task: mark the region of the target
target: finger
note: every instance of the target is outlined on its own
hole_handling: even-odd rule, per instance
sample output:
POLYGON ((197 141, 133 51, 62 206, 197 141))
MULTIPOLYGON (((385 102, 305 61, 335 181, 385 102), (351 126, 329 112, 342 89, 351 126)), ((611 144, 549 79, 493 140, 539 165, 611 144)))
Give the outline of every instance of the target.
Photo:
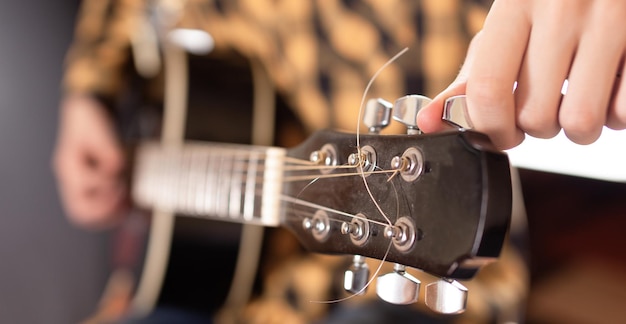
POLYGON ((564 97, 559 114, 559 121, 568 138, 574 142, 581 144, 588 144, 594 142, 600 135, 607 118, 608 106, 615 79, 615 75, 622 57, 625 37, 616 37, 616 32, 613 27, 624 18, 612 12, 618 10, 611 5, 605 5, 606 8, 596 7, 583 34, 568 78, 569 82, 567 93, 564 97))
POLYGON ((570 68, 578 41, 579 30, 567 26, 578 16, 578 12, 572 12, 574 7, 559 1, 547 3, 546 7, 538 11, 535 15, 529 42, 521 69, 515 94, 515 100, 517 120, 517 126, 531 136, 542 138, 552 138, 561 130, 558 120, 558 114, 561 101, 561 88, 570 68))
POLYGON ((96 168, 103 172, 108 174, 117 175, 123 171, 125 163, 124 156, 121 146, 118 141, 116 136, 113 132, 113 127, 111 126, 107 116, 105 116, 103 111, 99 110, 94 113, 102 115, 103 122, 91 126, 97 128, 92 130, 92 135, 81 145, 88 153, 90 158, 94 160, 96 168))
POLYGON ((609 111, 606 124, 609 128, 617 130, 626 129, 626 81, 624 75, 626 71, 626 67, 622 58, 622 66, 619 70, 618 76, 615 79, 614 89, 611 101, 609 107, 609 111))
POLYGON ((418 127, 422 132, 429 133, 440 131, 450 128, 448 125, 444 123, 442 118, 443 114, 443 110, 446 99, 456 95, 460 95, 465 93, 465 83, 460 83, 456 84, 453 84, 437 96, 427 105, 418 112, 416 119, 418 127))
POLYGON ((107 183, 100 178, 95 181, 84 181, 81 185, 65 187, 63 191, 67 202, 66 207, 69 218, 76 223, 82 225, 92 227, 100 227, 112 224, 117 220, 124 206, 126 191, 122 184, 118 181, 109 179, 107 183))
POLYGON ((475 35, 470 43, 466 57, 461 69, 455 80, 442 92, 433 98, 433 101, 424 107, 419 111, 416 119, 418 127, 422 132, 429 133, 439 131, 446 129, 449 127, 442 119, 445 100, 453 96, 465 94, 466 88, 467 74, 475 56, 476 47, 480 40, 480 32, 476 35, 475 35))
POLYGON ((60 151, 55 159, 55 165, 59 186, 59 191, 69 218, 76 223, 94 227, 112 223, 116 219, 115 215, 123 208, 126 195, 126 189, 120 177, 106 175, 86 165, 84 158, 80 153, 70 151, 66 152, 60 151))
POLYGON ((515 110, 513 92, 513 85, 516 81, 530 32, 530 25, 527 12, 521 8, 517 1, 495 1, 485 23, 481 37, 481 41, 476 50, 476 56, 469 72, 467 84, 467 92, 468 112, 476 130, 485 132, 498 147, 503 149, 518 145, 523 139, 523 133, 516 127, 515 118, 515 110))

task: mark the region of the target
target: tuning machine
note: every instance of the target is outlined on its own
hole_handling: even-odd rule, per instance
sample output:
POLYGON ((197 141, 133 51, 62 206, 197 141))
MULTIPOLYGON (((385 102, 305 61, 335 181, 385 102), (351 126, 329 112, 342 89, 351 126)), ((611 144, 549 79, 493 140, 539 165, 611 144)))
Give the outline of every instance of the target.
POLYGON ((369 277, 370 272, 368 266, 365 262, 365 257, 356 254, 353 258, 353 262, 351 266, 345 271, 344 276, 344 289, 348 292, 354 294, 361 295, 365 293, 366 287, 369 277))
POLYGON ((457 128, 461 130, 469 129, 473 129, 475 127, 471 121, 467 108, 466 95, 459 95, 448 98, 445 102, 442 119, 448 123, 452 126, 457 128))
POLYGON ((335 148, 332 144, 325 144, 318 150, 312 152, 309 156, 309 161, 314 164, 323 167, 319 169, 321 173, 326 174, 332 172, 334 168, 337 164, 337 152, 335 148))
POLYGON ((466 308, 468 292, 467 288, 457 281, 448 279, 442 279, 426 285, 425 298, 425 304, 433 311, 444 314, 454 314, 463 313, 466 308))
POLYGON ((381 98, 377 98, 375 99, 371 99, 366 102, 364 115, 363 118, 363 122, 368 128, 370 134, 378 134, 382 129, 386 127, 390 124, 391 116, 391 112, 393 105, 389 102, 381 98))
POLYGON ((396 100, 393 106, 393 118, 403 124, 407 127, 407 134, 421 134, 416 122, 416 118, 418 113, 421 109, 432 101, 430 98, 420 95, 407 95, 396 100))
POLYGON ((376 291, 378 296, 383 300, 389 303, 403 305, 415 303, 418 300, 421 281, 406 272, 406 267, 399 264, 394 264, 394 271, 380 276, 377 278, 376 291))

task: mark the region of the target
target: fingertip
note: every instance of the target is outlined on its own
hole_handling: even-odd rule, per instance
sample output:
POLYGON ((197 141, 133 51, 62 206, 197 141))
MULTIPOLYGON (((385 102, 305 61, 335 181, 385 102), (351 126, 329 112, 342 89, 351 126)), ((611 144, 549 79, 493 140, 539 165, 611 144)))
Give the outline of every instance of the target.
POLYGON ((442 120, 443 106, 443 100, 437 98, 434 100, 419 111, 417 115, 416 120, 418 127, 422 132, 426 133, 430 133, 442 130, 444 127, 442 120))
POLYGON ((507 134, 507 135, 500 137, 493 138, 492 141, 496 147, 500 150, 506 150, 511 149, 519 145, 524 141, 526 136, 524 132, 517 127, 513 132, 507 134))

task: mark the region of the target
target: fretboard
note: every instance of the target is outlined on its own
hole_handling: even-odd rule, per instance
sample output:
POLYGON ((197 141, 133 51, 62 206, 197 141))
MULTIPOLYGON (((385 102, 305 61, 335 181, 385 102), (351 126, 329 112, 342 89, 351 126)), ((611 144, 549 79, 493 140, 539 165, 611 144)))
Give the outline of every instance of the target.
POLYGON ((280 197, 282 189, 283 165, 286 150, 279 148, 197 142, 186 142, 181 146, 165 146, 155 143, 145 143, 140 146, 137 153, 133 183, 133 198, 138 205, 193 216, 268 226, 278 226, 280 222, 280 197))

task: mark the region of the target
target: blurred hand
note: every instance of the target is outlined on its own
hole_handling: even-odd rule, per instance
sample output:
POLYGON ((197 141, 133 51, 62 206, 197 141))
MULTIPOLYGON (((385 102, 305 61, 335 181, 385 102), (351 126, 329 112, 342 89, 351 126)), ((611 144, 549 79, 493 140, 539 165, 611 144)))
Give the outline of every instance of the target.
POLYGON ((593 143, 600 135, 603 125, 616 129, 626 129, 626 84, 621 77, 624 71, 624 58, 626 46, 626 1, 586 0, 555 1, 543 0, 495 0, 482 30, 473 40, 464 65, 457 79, 430 104, 421 111, 417 121, 421 131, 430 132, 442 129, 441 116, 445 99, 454 95, 467 94, 468 112, 476 130, 486 133, 500 149, 512 148, 522 142, 526 134, 541 138, 554 137, 562 127, 569 139, 580 144, 593 143), (568 93, 562 97, 561 88, 565 79, 569 81, 568 93), (512 87, 518 82, 515 92, 512 87))
POLYGON ((61 105, 61 113, 59 133, 55 150, 53 163, 63 204, 70 219, 78 224, 90 227, 105 227, 113 225, 121 216, 126 204, 126 189, 123 179, 123 173, 125 166, 123 152, 118 142, 111 122, 104 108, 98 101, 85 96, 72 95, 65 98, 61 105))

